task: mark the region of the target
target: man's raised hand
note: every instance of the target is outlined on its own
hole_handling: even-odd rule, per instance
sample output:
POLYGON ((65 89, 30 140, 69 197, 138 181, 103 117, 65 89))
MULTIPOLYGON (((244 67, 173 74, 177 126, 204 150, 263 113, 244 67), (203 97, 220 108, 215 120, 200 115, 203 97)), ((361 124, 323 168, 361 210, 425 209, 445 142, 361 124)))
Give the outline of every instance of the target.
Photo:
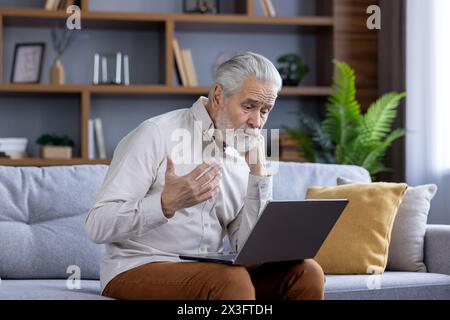
POLYGON ((190 207, 210 199, 218 193, 221 174, 221 167, 216 161, 205 161, 185 176, 177 176, 175 172, 175 167, 171 158, 167 155, 167 166, 165 176, 165 185, 161 195, 161 203, 163 212, 167 218, 171 218, 177 210, 190 207))

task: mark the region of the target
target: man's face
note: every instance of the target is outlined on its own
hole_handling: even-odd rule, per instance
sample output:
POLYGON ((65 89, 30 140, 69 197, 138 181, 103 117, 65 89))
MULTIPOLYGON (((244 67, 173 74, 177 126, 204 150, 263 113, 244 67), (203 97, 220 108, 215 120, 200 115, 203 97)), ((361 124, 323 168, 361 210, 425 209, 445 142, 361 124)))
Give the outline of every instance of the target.
POLYGON ((240 90, 232 96, 225 99, 221 99, 221 103, 215 121, 216 129, 262 129, 266 122, 269 114, 275 103, 277 96, 277 92, 273 85, 267 84, 253 78, 248 77, 243 82, 240 90))

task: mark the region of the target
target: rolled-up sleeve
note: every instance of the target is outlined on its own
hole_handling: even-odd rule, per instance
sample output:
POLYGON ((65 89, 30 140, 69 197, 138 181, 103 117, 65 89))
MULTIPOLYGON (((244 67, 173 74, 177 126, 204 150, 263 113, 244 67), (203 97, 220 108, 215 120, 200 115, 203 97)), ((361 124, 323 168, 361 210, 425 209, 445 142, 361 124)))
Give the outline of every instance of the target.
POLYGON ((272 176, 261 177, 252 175, 250 173, 248 181, 247 192, 245 197, 243 206, 234 220, 227 226, 227 230, 231 246, 236 252, 240 250, 257 221, 260 215, 265 208, 267 204, 272 198, 272 176))
POLYGON ((165 156, 161 141, 161 135, 157 125, 148 121, 143 123, 121 140, 117 147, 103 183, 86 218, 85 228, 90 239, 97 243, 107 243, 123 241, 142 234, 169 221, 163 213, 161 206, 161 192, 148 192, 156 178, 158 169, 164 160, 165 156))

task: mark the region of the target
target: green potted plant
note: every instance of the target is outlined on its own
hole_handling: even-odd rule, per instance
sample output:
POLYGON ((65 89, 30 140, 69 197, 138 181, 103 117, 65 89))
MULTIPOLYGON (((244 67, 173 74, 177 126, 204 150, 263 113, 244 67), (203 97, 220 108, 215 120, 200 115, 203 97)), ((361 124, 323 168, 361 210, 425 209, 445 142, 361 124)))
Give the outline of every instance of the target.
POLYGON ((67 136, 68 135, 59 136, 55 134, 49 134, 47 133, 40 136, 36 141, 37 144, 41 146, 40 151, 41 157, 47 159, 72 159, 72 148, 74 147, 74 143, 72 139, 67 136))
POLYGON ((325 117, 322 121, 305 113, 299 113, 300 120, 305 130, 300 130, 283 127, 297 142, 300 149, 308 160, 312 162, 348 164, 361 166, 367 169, 374 179, 376 174, 391 170, 384 165, 385 154, 394 141, 405 135, 406 131, 402 129, 392 130, 392 125, 397 115, 397 110, 401 100, 407 94, 394 92, 385 94, 370 106, 365 114, 361 113, 360 105, 356 99, 355 78, 354 70, 344 62, 334 61, 336 67, 333 79, 333 90, 328 100, 325 117))
POLYGON ((292 54, 286 54, 281 56, 276 59, 279 65, 278 70, 282 78, 284 86, 296 86, 300 84, 303 79, 309 72, 309 67, 305 64, 303 62, 300 56, 296 54, 290 53, 292 54))

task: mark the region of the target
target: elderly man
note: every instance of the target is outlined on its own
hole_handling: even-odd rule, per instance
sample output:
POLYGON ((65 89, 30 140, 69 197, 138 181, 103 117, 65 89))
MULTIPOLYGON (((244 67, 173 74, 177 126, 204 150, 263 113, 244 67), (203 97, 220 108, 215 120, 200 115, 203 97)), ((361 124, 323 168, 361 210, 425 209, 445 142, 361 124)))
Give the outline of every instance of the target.
POLYGON ((102 295, 118 299, 289 299, 323 299, 324 277, 321 267, 313 260, 268 263, 257 266, 232 266, 212 263, 180 261, 179 254, 223 252, 223 239, 227 234, 233 249, 238 250, 243 244, 271 196, 272 179, 266 170, 264 155, 264 143, 259 133, 274 106, 281 84, 281 78, 277 70, 269 60, 258 54, 249 52, 237 55, 219 67, 208 98, 202 97, 189 109, 181 109, 146 120, 121 140, 116 149, 105 179, 86 220, 86 231, 93 242, 107 244, 101 268, 102 295), (200 144, 192 143, 202 150, 214 150, 214 157, 206 157, 202 163, 175 161, 177 146, 172 133, 178 130, 203 138, 200 144), (251 132, 243 148, 232 146, 225 132, 251 132))

